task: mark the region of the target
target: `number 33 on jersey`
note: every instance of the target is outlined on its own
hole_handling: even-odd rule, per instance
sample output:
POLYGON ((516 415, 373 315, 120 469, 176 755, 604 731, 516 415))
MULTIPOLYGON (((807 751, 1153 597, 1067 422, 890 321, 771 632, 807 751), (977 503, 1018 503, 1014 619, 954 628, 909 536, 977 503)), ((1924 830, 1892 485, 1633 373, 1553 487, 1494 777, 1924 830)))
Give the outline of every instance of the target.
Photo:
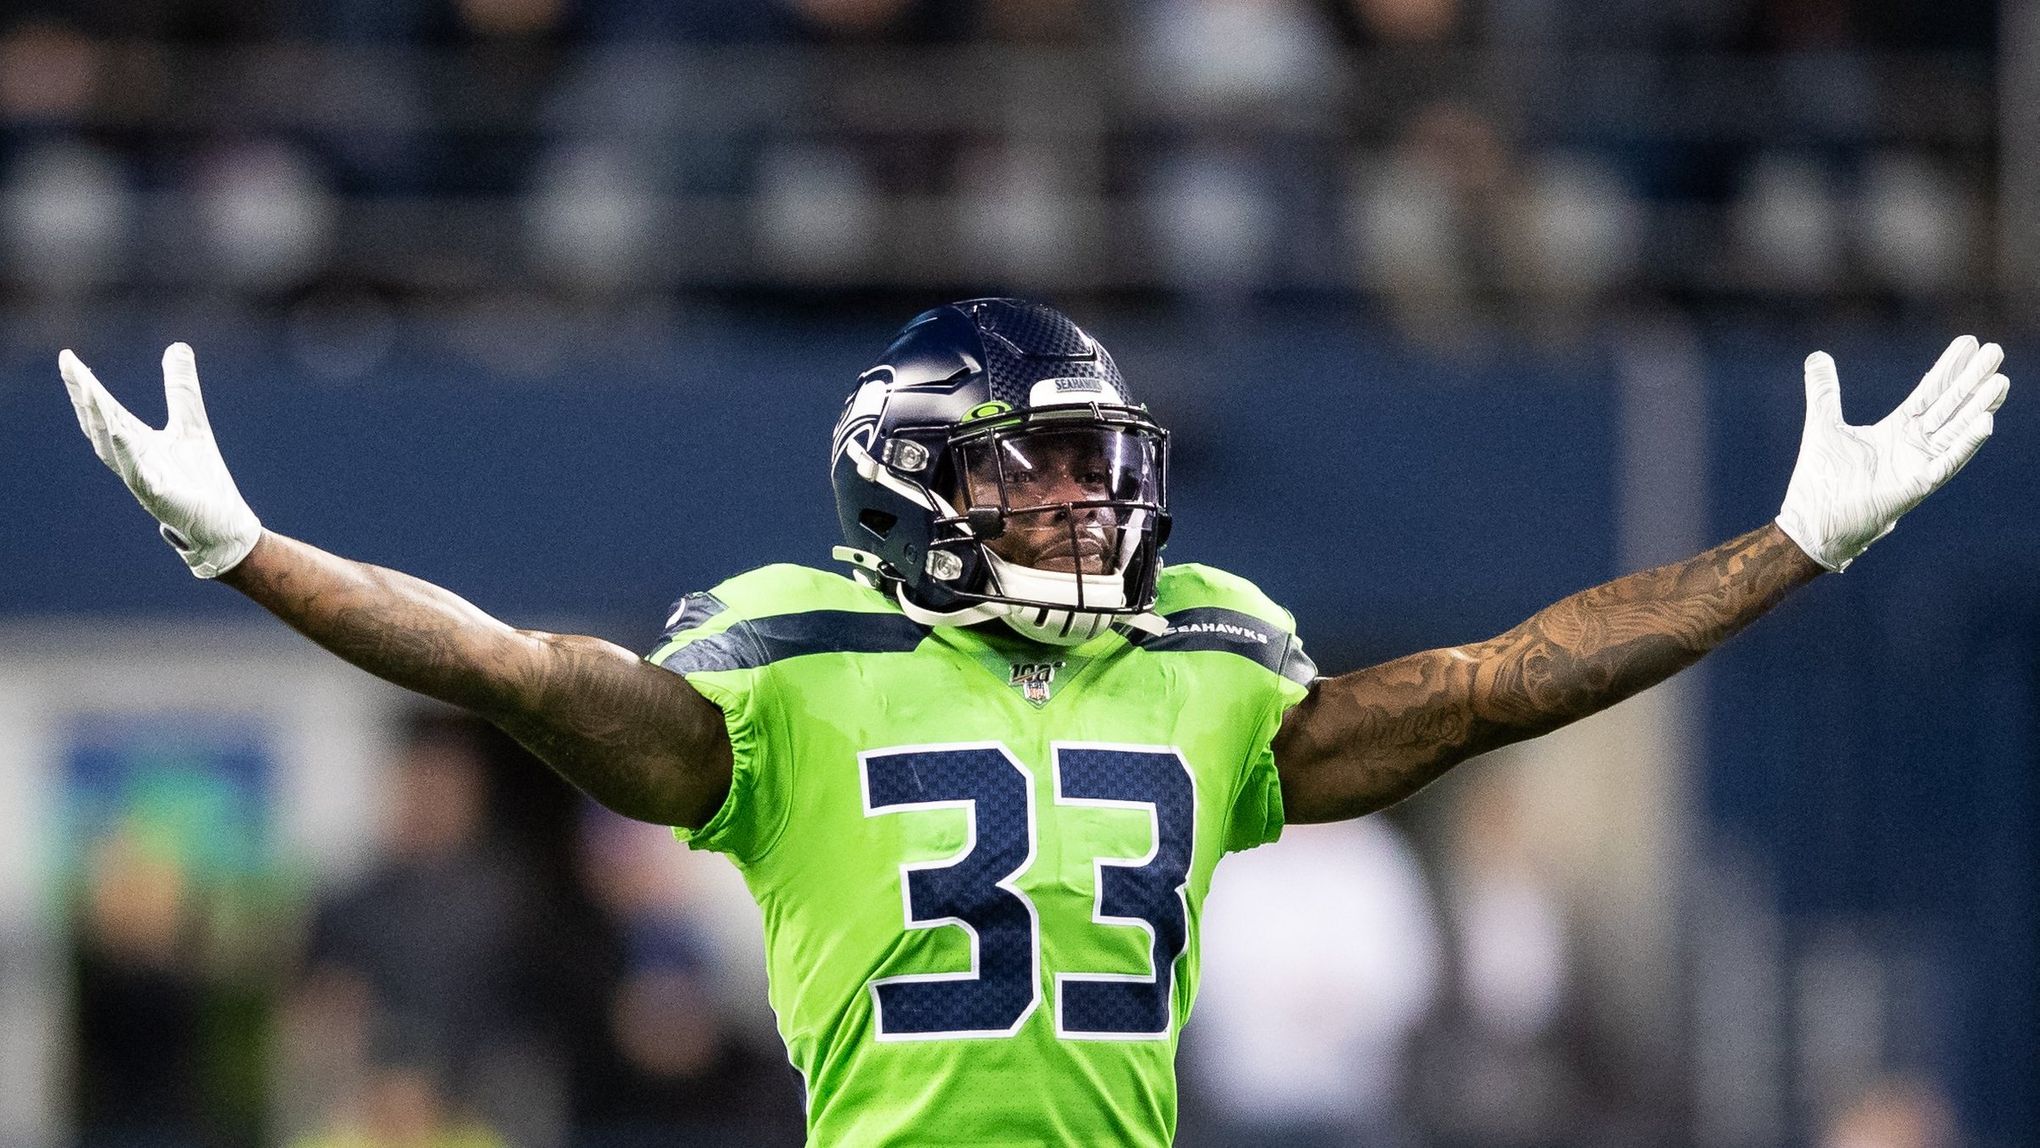
POLYGON ((791 1058, 807 1083, 810 1144, 1169 1144, 1175 1128, 1174 1047, 1197 983, 1197 915, 1221 854, 1273 840, 1282 821, 1271 743, 1284 711, 1301 699, 1313 672, 1287 615, 1241 579, 1193 565, 1163 571, 1156 610, 1170 625, 1162 636, 1106 634, 1071 649, 1040 647, 1008 633, 917 626, 881 594, 847 578, 794 566, 769 566, 682 600, 650 661, 681 674, 724 711, 736 760, 730 796, 708 824, 681 839, 733 858, 765 915, 770 993, 791 1058))

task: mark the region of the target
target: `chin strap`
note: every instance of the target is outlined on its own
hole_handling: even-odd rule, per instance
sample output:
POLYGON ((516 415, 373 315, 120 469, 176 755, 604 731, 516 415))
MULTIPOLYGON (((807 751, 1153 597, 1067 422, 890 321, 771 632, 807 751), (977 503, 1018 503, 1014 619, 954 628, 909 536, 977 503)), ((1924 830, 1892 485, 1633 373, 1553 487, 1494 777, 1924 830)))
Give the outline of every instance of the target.
POLYGON ((1008 607, 999 603, 979 603, 954 611, 934 611, 918 605, 905 596, 903 584, 895 583, 893 595, 902 612, 918 624, 931 627, 964 627, 1006 617, 1008 607))
POLYGON ((846 546, 833 547, 832 557, 853 566, 853 576, 867 586, 882 590, 887 581, 892 581, 892 595, 906 617, 920 625, 964 627, 998 619, 1028 639, 1054 645, 1077 645, 1092 638, 1116 625, 1156 637, 1167 631, 1167 621, 1150 611, 1137 614, 1113 614, 998 602, 975 603, 954 611, 937 611, 916 604, 904 594, 904 583, 884 577, 882 561, 874 554, 846 546), (1029 618, 1036 614, 1046 614, 1039 623, 1029 618))
POLYGON ((835 560, 853 566, 852 577, 864 585, 876 589, 881 587, 883 579, 881 561, 877 555, 847 546, 832 547, 831 557, 835 560))
POLYGON ((902 611, 916 623, 929 626, 967 626, 997 619, 1023 637, 1048 645, 1077 646, 1117 626, 1158 637, 1167 630, 1166 620, 1151 612, 1129 615, 1074 611, 1014 603, 989 602, 975 604, 956 611, 933 611, 917 605, 905 596, 903 585, 895 583, 894 596, 902 611))
POLYGON ((978 603, 953 611, 936 611, 918 605, 904 595, 904 585, 896 578, 886 577, 882 560, 876 554, 846 546, 837 546, 832 549, 832 557, 853 567, 852 577, 867 586, 884 591, 887 583, 891 583, 891 594, 909 619, 923 626, 969 626, 1003 616, 1005 605, 998 603, 978 603))
POLYGON ((1166 632, 1168 624, 1164 618, 1152 612, 1123 617, 1122 624, 1128 628, 1153 636, 1160 636, 1166 632))

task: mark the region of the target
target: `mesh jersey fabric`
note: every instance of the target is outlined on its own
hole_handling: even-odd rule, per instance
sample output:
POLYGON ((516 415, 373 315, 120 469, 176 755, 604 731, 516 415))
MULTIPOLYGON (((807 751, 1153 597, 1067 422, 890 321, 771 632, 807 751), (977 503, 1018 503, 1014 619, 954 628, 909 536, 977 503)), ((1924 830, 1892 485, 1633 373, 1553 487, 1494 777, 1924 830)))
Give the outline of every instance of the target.
POLYGON ((729 855, 764 913, 770 998, 791 1059, 806 1083, 810 1145, 1169 1145, 1176 1126, 1175 1048, 1198 981, 1197 918, 1220 856, 1276 839, 1283 818, 1271 744, 1281 718, 1315 676, 1288 615, 1243 579, 1204 566, 1171 566, 1161 573, 1156 611, 1170 624, 1160 636, 1108 633, 1073 649, 1038 645, 997 630, 919 627, 880 592, 834 573, 778 564, 682 599, 648 661, 681 674, 724 711, 735 759, 729 797, 700 830, 675 829, 689 845, 729 855))

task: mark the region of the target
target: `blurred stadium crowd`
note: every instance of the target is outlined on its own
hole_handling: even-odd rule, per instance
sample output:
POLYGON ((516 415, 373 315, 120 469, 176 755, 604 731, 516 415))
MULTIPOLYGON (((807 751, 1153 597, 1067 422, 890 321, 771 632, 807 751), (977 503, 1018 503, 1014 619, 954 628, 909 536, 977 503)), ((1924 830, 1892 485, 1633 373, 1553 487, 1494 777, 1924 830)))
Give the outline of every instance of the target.
POLYGON ((1560 328, 1611 298, 1906 301, 1976 299, 1990 283, 1976 271, 1997 235, 1989 176, 1999 159, 1993 6, 1836 0, 1704 0, 1673 4, 1576 0, 672 0, 30 1, 0 24, 0 225, 11 300, 44 302, 166 290, 289 303, 354 324, 391 303, 639 297, 673 291, 937 290, 1000 281, 1017 290, 1363 295, 1432 330, 1500 309, 1560 328))
POLYGON ((421 718, 389 776, 389 822, 373 863, 320 897, 253 891, 211 866, 174 801, 148 804, 101 836, 82 871, 76 936, 77 1132, 81 1144, 379 1146, 562 1144, 586 1144, 799 1143, 799 1091, 764 1013, 755 910, 725 867, 690 861, 665 832, 581 804, 499 734, 456 717, 421 718))
MULTIPOLYGON (((1070 300, 1169 304, 1217 318, 1245 300, 1349 307, 1419 342, 1455 346, 1481 327, 1563 342, 1620 312, 2019 319, 2021 294, 2040 274, 2040 125, 2013 97, 2040 87, 2040 35, 2011 40, 1993 4, 1819 0, 14 0, 0 16, 0 349, 38 367, 90 319, 204 315, 200 329, 281 331, 293 370, 361 378, 389 368, 400 339, 485 320, 491 333, 561 330, 589 343, 662 327, 679 309, 731 305, 791 314, 879 302, 895 323, 929 300, 991 287, 1070 300)), ((765 1006, 756 912, 728 865, 587 805, 491 730, 437 713, 419 715, 388 775, 388 821, 368 867, 334 883, 222 867, 188 813, 118 821, 84 844, 71 887, 68 1124, 82 1146, 373 1148, 798 1144, 801 1099, 765 1006)), ((1634 1014, 1634 953, 1609 949, 1608 859, 1592 870, 1526 826, 1554 812, 1514 764, 1496 763, 1409 812, 1291 833, 1219 871, 1199 1013, 1185 1034, 1183 1143, 1189 1148, 1813 1143, 1826 1148, 1945 1148, 1961 1141, 1947 1084, 1871 1047, 1888 1016, 1816 1033, 1784 1140, 1704 1108, 1685 1074, 1702 1059, 1634 1014)), ((1813 989, 1880 1010, 1888 971, 1844 938, 1813 989)), ((1181 400, 1192 433, 1223 399, 1193 391, 1181 400)), ((1756 896, 1712 906, 1734 922, 1756 896)))

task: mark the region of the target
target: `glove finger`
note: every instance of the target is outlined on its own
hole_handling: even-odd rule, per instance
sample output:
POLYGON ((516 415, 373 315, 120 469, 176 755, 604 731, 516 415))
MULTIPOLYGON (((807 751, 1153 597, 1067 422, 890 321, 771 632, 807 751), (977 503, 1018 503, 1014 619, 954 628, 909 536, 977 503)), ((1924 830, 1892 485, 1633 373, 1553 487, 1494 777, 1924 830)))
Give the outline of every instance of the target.
POLYGON ((1994 431, 1994 416, 1986 410, 1966 422, 1959 424, 1959 429, 1946 452, 1933 459, 1929 465, 1930 489, 1937 488, 1948 481, 1972 460, 1994 431))
POLYGON ((1951 342, 1900 407, 1906 417, 1916 417, 1923 413, 1944 392, 1963 366, 1978 350, 1977 340, 1971 335, 1961 335, 1951 342))
MULTIPOLYGON (((1948 391, 1966 396, 1975 388, 1981 385, 1997 371, 2003 360, 2003 351, 2000 345, 1993 342, 1984 344, 1961 368, 1948 386, 1948 391)), ((1938 424, 1929 423, 1929 429, 1934 429, 1938 424)))
POLYGON ((65 348, 60 354, 58 361, 60 372, 80 430, 91 443, 96 454, 102 454, 94 424, 94 417, 90 409, 90 403, 77 376, 88 371, 72 352, 65 348))
POLYGON ((1805 360, 1806 420, 1808 426, 1842 424, 1842 414, 1837 371, 1832 357, 1827 352, 1814 352, 1805 360))
POLYGON ((1987 418, 2001 404, 2008 391, 2009 381, 2002 375, 1992 375, 1964 397, 1962 405, 1929 435, 1929 445, 1937 452, 1950 449, 1961 437, 1963 431, 1979 417, 1987 418))
POLYGON ((1974 387, 1967 388, 1957 385, 1951 385, 1941 394, 1917 418, 1919 429, 1931 438, 1937 432, 1945 428, 1974 393, 1974 387))
POLYGON ((96 411, 101 415, 115 441, 139 439, 151 429, 114 398, 89 369, 82 372, 81 382, 96 411))
POLYGON ((114 446, 113 439, 104 416, 88 394, 81 412, 81 419, 96 456, 105 464, 120 473, 120 465, 114 446))
POLYGON ((121 465, 125 453, 116 449, 115 421, 109 418, 107 405, 126 413, 107 393, 90 370, 68 350, 60 358, 60 370, 73 397, 74 408, 81 426, 101 461, 126 477, 121 465))
POLYGON ((195 355, 190 345, 181 341, 171 344, 166 350, 162 360, 168 416, 167 428, 174 433, 210 435, 209 423, 204 406, 195 363, 195 355))
POLYGON ((1995 343, 1985 345, 1963 365, 1946 387, 1920 415, 1921 429, 1931 436, 1957 417, 1957 413, 1978 387, 1984 384, 2002 361, 2002 349, 1995 343))

